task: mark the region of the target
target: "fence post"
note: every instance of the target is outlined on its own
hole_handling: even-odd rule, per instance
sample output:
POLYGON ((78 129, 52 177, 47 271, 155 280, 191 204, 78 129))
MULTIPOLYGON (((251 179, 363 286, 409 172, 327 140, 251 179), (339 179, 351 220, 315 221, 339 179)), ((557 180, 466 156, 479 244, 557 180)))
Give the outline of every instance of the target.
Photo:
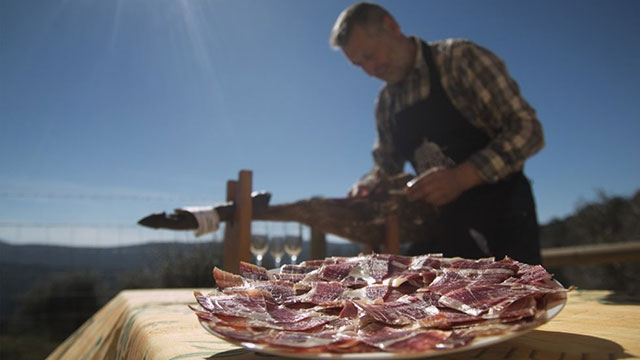
POLYGON ((250 243, 251 231, 252 209, 251 195, 252 189, 252 172, 248 170, 240 170, 238 180, 229 180, 227 183, 227 192, 226 196, 228 202, 234 202, 235 206, 233 217, 226 222, 223 244, 223 266, 224 270, 234 273, 239 273, 239 265, 240 261, 251 262, 250 243))
POLYGON ((311 259, 323 259, 327 256, 326 234, 318 230, 313 227, 310 227, 311 232, 310 247, 310 255, 311 259))
POLYGON ((239 180, 236 198, 236 212, 235 216, 236 222, 236 234, 238 261, 251 262, 250 244, 251 238, 252 204, 251 196, 252 188, 252 172, 248 170, 241 170, 239 174, 239 180))
MULTIPOLYGON (((234 217, 226 222, 223 243, 223 269, 227 271, 236 273, 235 270, 239 270, 239 263, 236 237, 235 234, 236 222, 234 217)), ((236 200, 236 195, 238 186, 238 182, 235 180, 228 180, 226 190, 226 201, 228 202, 236 200)))
POLYGON ((393 214, 386 217, 385 230, 385 249, 387 253, 394 254, 400 254, 399 237, 399 220, 397 214, 393 214))

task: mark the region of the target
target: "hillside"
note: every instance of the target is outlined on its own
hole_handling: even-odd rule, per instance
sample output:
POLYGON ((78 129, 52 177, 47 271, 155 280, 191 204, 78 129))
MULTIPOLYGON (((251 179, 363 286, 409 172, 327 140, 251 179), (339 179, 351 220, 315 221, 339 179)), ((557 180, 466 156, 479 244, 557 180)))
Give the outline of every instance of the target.
POLYGON ((91 269, 97 271, 107 271, 142 268, 160 255, 177 252, 189 248, 191 244, 179 243, 152 243, 122 247, 97 248, 91 247, 75 247, 40 245, 13 245, 0 240, 0 263, 19 265, 33 265, 49 267, 59 269, 91 269))
MULTIPOLYGON (((174 287, 184 287, 193 286, 193 276, 188 272, 194 272, 198 282, 205 286, 212 285, 211 268, 221 265, 221 244, 216 242, 208 243, 179 243, 153 242, 141 245, 103 248, 38 245, 14 245, 0 240, 0 323, 5 323, 10 320, 25 295, 34 287, 41 286, 53 278, 83 274, 94 276, 100 284, 99 289, 102 303, 122 288, 151 287, 155 286, 174 287)), ((339 255, 355 254, 359 251, 359 247, 349 244, 328 243, 328 253, 339 255)), ((309 249, 306 243, 299 258, 308 258, 309 249)), ((269 258, 264 266, 272 266, 269 258)))

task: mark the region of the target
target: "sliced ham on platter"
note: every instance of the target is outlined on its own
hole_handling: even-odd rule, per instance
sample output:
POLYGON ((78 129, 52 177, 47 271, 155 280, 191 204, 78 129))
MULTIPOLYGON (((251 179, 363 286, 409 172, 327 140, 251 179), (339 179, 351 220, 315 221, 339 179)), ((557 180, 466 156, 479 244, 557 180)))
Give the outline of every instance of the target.
POLYGON ((197 305, 190 306, 206 330, 225 340, 268 353, 300 357, 320 355, 345 358, 356 354, 431 355, 473 348, 516 336, 545 323, 559 312, 566 301, 566 288, 556 281, 542 266, 525 264, 509 258, 498 260, 492 258, 478 259, 446 258, 438 254, 430 254, 414 257, 376 253, 351 257, 331 257, 320 260, 312 260, 271 270, 247 263, 241 263, 239 275, 216 268, 212 272, 217 287, 209 293, 194 291, 197 305))

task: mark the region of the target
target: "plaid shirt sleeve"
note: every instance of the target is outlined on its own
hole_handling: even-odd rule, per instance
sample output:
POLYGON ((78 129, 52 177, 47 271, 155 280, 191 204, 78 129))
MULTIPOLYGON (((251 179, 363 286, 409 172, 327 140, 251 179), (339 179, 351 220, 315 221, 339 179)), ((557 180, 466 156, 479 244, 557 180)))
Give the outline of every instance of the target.
POLYGON ((511 78, 503 61, 488 50, 465 40, 449 40, 440 44, 440 49, 445 56, 440 57, 441 81, 452 102, 472 124, 486 132, 491 139, 487 147, 473 154, 469 160, 487 182, 495 182, 514 172, 521 170, 526 159, 540 150, 544 145, 542 126, 538 120, 535 111, 522 96, 516 82, 511 78))

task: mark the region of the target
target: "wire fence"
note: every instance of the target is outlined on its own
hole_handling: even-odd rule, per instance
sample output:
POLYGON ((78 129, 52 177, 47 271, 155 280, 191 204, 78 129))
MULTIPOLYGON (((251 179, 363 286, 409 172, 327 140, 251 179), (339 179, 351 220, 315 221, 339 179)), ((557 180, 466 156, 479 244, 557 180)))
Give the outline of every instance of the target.
POLYGON ((127 209, 131 212, 141 214, 137 218, 148 213, 149 208, 155 209, 172 208, 180 204, 215 204, 212 200, 203 198, 177 195, 120 193, 85 193, 46 191, 35 190, 0 190, 0 199, 4 208, 0 213, 0 241, 15 245, 32 244, 84 247, 117 247, 142 244, 152 242, 200 242, 218 240, 218 232, 197 238, 192 231, 155 230, 141 226, 132 221, 122 222, 123 220, 84 222, 75 219, 104 218, 105 204, 115 209, 127 209), (55 219, 61 221, 31 221, 35 211, 46 214, 55 214, 55 219), (23 217, 13 211, 14 208, 32 212, 23 217), (86 209, 85 213, 78 215, 78 209, 86 209))
POLYGON ((219 241, 219 231, 197 238, 192 231, 154 230, 137 225, 117 223, 49 223, 27 222, 0 222, 0 240, 16 245, 31 244, 54 245, 80 247, 114 247, 135 245, 153 242, 192 242, 219 241))
POLYGON ((144 202, 155 201, 172 202, 176 203, 209 201, 209 199, 193 196, 171 196, 165 195, 143 194, 107 193, 103 194, 95 193, 83 193, 51 192, 29 191, 0 191, 0 198, 8 199, 31 200, 77 200, 102 201, 106 200, 113 201, 137 201, 144 202))

